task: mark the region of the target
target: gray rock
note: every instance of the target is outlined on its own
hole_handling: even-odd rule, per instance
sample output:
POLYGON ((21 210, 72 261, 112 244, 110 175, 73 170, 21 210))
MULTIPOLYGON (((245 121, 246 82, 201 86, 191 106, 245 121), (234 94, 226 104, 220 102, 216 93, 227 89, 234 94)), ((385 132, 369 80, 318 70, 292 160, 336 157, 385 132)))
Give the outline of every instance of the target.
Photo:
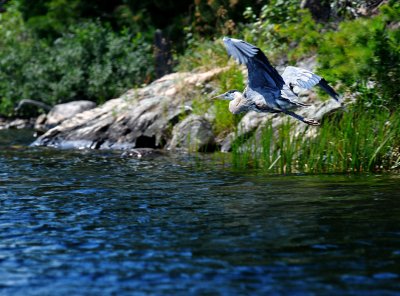
POLYGON ((215 141, 213 132, 211 124, 204 117, 197 115, 192 114, 176 125, 173 130, 171 142, 169 143, 168 148, 169 149, 183 148, 192 151, 209 151, 214 150, 215 146, 215 141))
POLYGON ((37 139, 32 145, 37 146, 44 146, 76 148, 109 149, 156 148, 163 148, 171 138, 171 132, 175 124, 179 123, 179 118, 191 111, 184 106, 190 106, 191 102, 202 89, 204 85, 225 69, 216 69, 203 73, 177 73, 166 75, 143 88, 130 90, 119 98, 111 100, 96 108, 77 114, 51 129, 37 139))
POLYGON ((276 114, 266 113, 258 113, 254 111, 250 111, 245 114, 238 124, 236 132, 228 134, 223 140, 219 143, 221 147, 221 152, 230 152, 232 149, 232 145, 234 141, 240 137, 248 136, 252 133, 258 128, 265 125, 271 119, 276 117, 276 114))
POLYGON ((235 133, 231 132, 233 133, 229 133, 220 143, 220 147, 221 145, 220 151, 226 153, 226 152, 230 152, 232 149, 232 144, 235 138, 235 133))
POLYGON ((91 101, 83 100, 79 100, 61 104, 58 104, 53 107, 47 115, 40 115, 37 119, 35 124, 35 128, 37 131, 44 132, 54 127, 67 119, 71 118, 77 114, 92 109, 96 107, 96 103, 91 101))

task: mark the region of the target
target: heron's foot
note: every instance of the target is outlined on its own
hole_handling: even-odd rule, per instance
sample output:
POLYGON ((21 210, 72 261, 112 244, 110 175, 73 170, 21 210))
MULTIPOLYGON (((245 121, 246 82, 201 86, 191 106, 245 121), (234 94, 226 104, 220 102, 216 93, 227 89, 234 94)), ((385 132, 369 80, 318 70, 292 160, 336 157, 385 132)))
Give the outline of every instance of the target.
POLYGON ((320 122, 316 120, 307 118, 305 118, 304 117, 303 122, 309 125, 315 126, 319 126, 320 124, 320 122))

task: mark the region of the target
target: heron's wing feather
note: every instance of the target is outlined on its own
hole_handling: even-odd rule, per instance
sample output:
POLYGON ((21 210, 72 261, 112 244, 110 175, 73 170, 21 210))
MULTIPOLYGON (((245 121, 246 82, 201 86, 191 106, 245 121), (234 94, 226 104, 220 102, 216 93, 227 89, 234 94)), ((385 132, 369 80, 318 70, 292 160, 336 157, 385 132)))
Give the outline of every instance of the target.
POLYGON ((305 89, 310 89, 316 85, 320 86, 325 91, 333 98, 337 101, 339 101, 339 96, 331 86, 329 86, 326 80, 312 72, 305 69, 300 68, 291 66, 287 66, 282 75, 286 85, 296 86, 305 89))
POLYGON ((228 55, 232 56, 239 64, 245 64, 248 69, 248 83, 251 88, 267 87, 277 89, 281 89, 284 84, 284 81, 277 71, 270 63, 267 58, 261 50, 253 45, 241 40, 225 37, 223 39, 228 55))
POLYGON ((310 89, 317 84, 318 84, 321 79, 321 77, 307 70, 291 66, 287 66, 282 75, 283 78, 285 82, 285 84, 290 85, 297 86, 304 89, 310 89))

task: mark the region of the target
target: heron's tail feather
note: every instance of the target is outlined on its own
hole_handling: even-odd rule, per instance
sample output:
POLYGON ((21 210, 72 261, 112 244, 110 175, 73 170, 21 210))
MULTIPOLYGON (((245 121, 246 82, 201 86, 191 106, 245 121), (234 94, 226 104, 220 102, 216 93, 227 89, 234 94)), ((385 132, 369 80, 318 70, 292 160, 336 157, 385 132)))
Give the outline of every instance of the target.
POLYGON ((318 85, 333 98, 337 101, 340 102, 341 97, 340 96, 328 83, 323 77, 319 82, 318 85))

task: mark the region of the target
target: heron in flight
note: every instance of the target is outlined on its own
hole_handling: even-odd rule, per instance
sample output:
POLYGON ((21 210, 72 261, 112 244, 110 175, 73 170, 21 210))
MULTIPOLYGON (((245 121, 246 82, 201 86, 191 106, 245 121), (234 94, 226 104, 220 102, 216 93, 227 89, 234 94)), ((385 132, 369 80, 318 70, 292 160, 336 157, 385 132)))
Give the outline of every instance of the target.
POLYGON ((242 92, 235 90, 231 90, 216 97, 220 99, 229 100, 229 110, 234 114, 250 111, 273 113, 284 113, 293 117, 309 125, 319 125, 320 123, 313 119, 305 118, 291 111, 296 108, 310 106, 303 103, 298 100, 298 93, 294 92, 300 89, 309 89, 316 85, 323 89, 334 99, 339 102, 339 96, 332 87, 328 85, 327 81, 321 77, 307 70, 291 66, 286 67, 282 75, 272 66, 266 56, 259 48, 244 41, 232 38, 224 37, 223 39, 228 55, 233 57, 240 64, 246 64, 248 71, 248 79, 246 89, 242 92))

